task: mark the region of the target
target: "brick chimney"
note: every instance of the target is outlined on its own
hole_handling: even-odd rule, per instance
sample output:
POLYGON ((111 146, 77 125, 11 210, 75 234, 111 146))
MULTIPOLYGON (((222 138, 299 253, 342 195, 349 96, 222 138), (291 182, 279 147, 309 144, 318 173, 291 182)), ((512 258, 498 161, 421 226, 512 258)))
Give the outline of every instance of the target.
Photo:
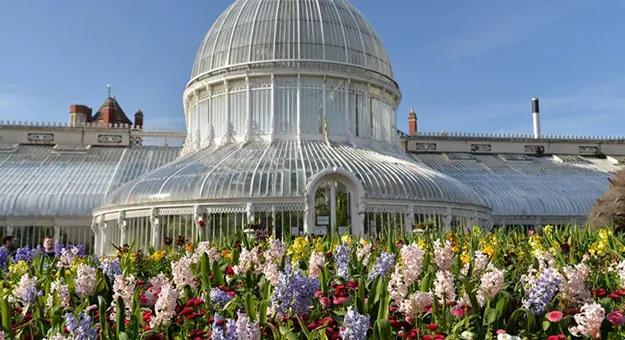
POLYGON ((416 114, 414 111, 414 109, 411 109, 408 120, 409 120, 409 135, 412 136, 416 136, 418 132, 418 123, 416 114))
POLYGON ((137 110, 134 115, 134 129, 143 127, 143 123, 144 115, 141 109, 137 109, 137 110))
POLYGON ((92 109, 87 106, 78 104, 70 105, 70 126, 79 126, 90 121, 92 117, 92 109))
POLYGON ((115 120, 116 114, 116 109, 114 105, 113 104, 113 99, 109 98, 108 98, 104 105, 102 109, 102 124, 107 125, 111 123, 115 120))

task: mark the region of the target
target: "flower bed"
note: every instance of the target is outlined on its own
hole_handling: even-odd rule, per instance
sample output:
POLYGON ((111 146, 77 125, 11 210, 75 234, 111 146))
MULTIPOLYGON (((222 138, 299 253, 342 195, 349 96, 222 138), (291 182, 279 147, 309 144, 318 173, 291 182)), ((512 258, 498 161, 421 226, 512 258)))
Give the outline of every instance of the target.
POLYGON ((0 289, 1 339, 273 339, 547 339, 552 340, 585 338, 622 339, 625 334, 623 310, 625 302, 625 266, 623 237, 615 235, 608 229, 593 232, 572 227, 558 229, 547 225, 541 233, 503 232, 442 233, 428 232, 410 235, 386 235, 376 240, 355 240, 346 235, 340 239, 300 237, 286 243, 264 237, 249 238, 241 233, 227 242, 193 244, 181 238, 165 249, 145 252, 120 249, 117 257, 100 259, 84 256, 80 246, 59 246, 54 256, 24 247, 11 256, 0 249, 0 289))

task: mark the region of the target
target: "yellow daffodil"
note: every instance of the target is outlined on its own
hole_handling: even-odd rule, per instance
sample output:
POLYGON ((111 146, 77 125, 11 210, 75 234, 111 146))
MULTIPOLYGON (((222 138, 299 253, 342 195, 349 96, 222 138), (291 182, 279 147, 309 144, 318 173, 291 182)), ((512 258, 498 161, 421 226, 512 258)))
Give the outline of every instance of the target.
POLYGON ((19 277, 23 276, 27 271, 28 273, 29 268, 28 264, 24 261, 20 261, 18 262, 13 264, 9 266, 9 273, 19 277))
POLYGON ((495 252, 494 248, 492 246, 488 245, 486 245, 482 250, 482 252, 486 254, 492 259, 495 252))
POLYGON ((351 247, 353 242, 351 236, 352 235, 346 234, 341 237, 342 242, 347 242, 351 247))
POLYGON ((163 250, 158 250, 160 251, 156 251, 151 255, 151 259, 155 261, 159 261, 163 259, 166 255, 166 252, 163 250))
POLYGON ((466 264, 470 262, 471 258, 469 254, 465 253, 464 253, 460 255, 460 257, 462 264, 466 264))

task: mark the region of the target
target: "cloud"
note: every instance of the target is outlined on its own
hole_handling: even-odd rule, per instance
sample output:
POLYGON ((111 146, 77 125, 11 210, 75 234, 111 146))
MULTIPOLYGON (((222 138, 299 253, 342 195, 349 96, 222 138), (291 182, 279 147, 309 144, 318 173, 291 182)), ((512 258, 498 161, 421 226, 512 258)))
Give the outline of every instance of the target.
POLYGON ((525 3, 519 8, 514 5, 501 11, 493 10, 492 6, 488 6, 489 12, 483 12, 474 19, 481 21, 476 30, 471 30, 449 43, 444 49, 445 54, 452 57, 469 57, 478 55, 499 47, 516 44, 526 39, 560 17, 584 4, 589 3, 583 0, 571 0, 565 2, 561 1, 538 6, 529 6, 525 3))

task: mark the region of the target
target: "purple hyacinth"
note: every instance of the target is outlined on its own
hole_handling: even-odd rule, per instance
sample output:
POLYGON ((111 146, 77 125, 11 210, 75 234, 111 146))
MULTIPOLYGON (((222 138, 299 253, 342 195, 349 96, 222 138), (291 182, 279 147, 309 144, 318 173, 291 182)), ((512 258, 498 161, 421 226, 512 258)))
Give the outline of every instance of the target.
POLYGON ((37 249, 31 249, 27 244, 27 246, 20 248, 17 249, 15 254, 14 257, 15 262, 23 261, 27 262, 31 262, 33 258, 37 252, 37 249))
POLYGON ((120 262, 121 261, 117 258, 113 258, 115 259, 104 259, 99 265, 100 268, 107 277, 112 281, 114 281, 116 275, 121 275, 122 273, 120 262))
POLYGON ((223 290, 216 288, 211 289, 211 290, 209 295, 211 303, 218 306, 222 307, 226 305, 233 297, 229 295, 225 292, 223 290))
POLYGON ((84 245, 80 244, 76 245, 70 244, 61 244, 57 243, 55 246, 55 254, 57 257, 61 255, 63 250, 66 250, 70 251, 76 249, 76 256, 79 257, 84 257, 85 255, 85 249, 84 245))
POLYGON ((523 307, 532 310, 535 315, 543 313, 548 305, 556 294, 559 285, 561 281, 561 277, 557 270, 553 268, 545 268, 538 276, 531 286, 526 298, 523 302, 523 307))
POLYGON ((343 340, 366 340, 370 324, 369 316, 360 314, 350 306, 345 316, 343 326, 340 331, 340 335, 343 340))
POLYGON ((78 319, 71 313, 67 313, 63 316, 67 329, 67 331, 71 334, 73 339, 78 340, 94 340, 97 338, 98 332, 91 324, 91 317, 83 312, 78 314, 78 319))
POLYGON ((334 259, 337 269, 336 275, 343 278, 347 280, 350 278, 349 273, 349 265, 351 249, 350 248, 349 243, 345 242, 338 246, 334 254, 334 259))
POLYGON ((286 315, 290 312, 294 314, 300 315, 308 312, 309 308, 312 304, 312 300, 319 287, 319 282, 317 278, 311 277, 305 277, 300 270, 293 271, 287 261, 284 271, 279 274, 279 281, 272 297, 272 302, 278 312, 286 315))
POLYGON ((369 275, 369 279, 372 280, 379 276, 383 276, 386 275, 392 271, 395 259, 395 254, 383 251, 380 256, 377 260, 376 264, 372 270, 369 275))
POLYGON ((8 262, 8 260, 10 256, 8 250, 2 247, 0 247, 0 270, 3 271, 6 269, 8 262))
POLYGON ((236 322, 232 319, 226 319, 224 324, 220 325, 221 321, 224 320, 220 315, 216 314, 214 316, 214 321, 212 325, 212 331, 211 340, 237 340, 236 331, 236 322))

